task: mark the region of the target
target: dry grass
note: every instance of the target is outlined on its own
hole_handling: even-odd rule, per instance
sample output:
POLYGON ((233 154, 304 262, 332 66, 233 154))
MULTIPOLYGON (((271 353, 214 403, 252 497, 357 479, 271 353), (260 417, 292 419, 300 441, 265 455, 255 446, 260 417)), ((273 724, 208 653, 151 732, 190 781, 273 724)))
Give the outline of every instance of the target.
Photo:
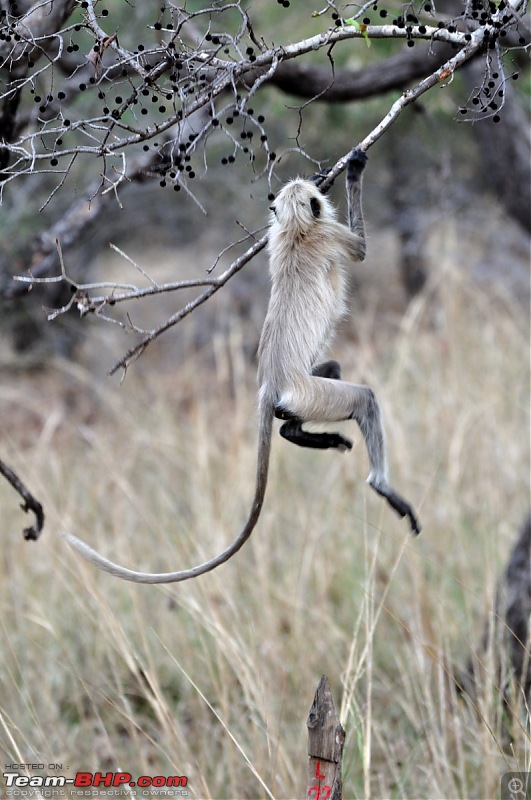
MULTIPOLYGON (((100 384, 83 370, 59 365, 55 374, 4 382, 0 389, 0 412, 4 421, 2 457, 20 472, 47 509, 47 529, 39 543, 22 543, 19 533, 24 522, 8 485, 0 485, 2 517, 0 664, 0 747, 7 762, 62 762, 67 772, 123 769, 134 774, 187 775, 192 798, 292 798, 303 796, 306 770, 306 718, 320 674, 328 674, 346 729, 344 798, 490 798, 498 796, 500 776, 506 771, 531 769, 522 708, 511 726, 512 743, 504 734, 494 676, 483 686, 476 710, 456 699, 448 673, 453 663, 462 665, 478 641, 497 578, 529 504, 527 314, 447 271, 432 297, 415 302, 395 330, 377 333, 369 316, 357 318, 358 349, 343 345, 344 374, 371 382, 385 405, 393 482, 417 506, 425 531, 417 540, 364 484, 368 463, 358 435, 353 454, 309 453, 276 439, 266 510, 250 542, 231 563, 196 581, 170 587, 140 587, 120 582, 85 565, 53 533, 69 528, 123 563, 152 570, 178 569, 215 553, 234 536, 251 500, 255 441, 252 375, 240 386, 196 375, 182 367, 171 377, 145 373, 147 362, 119 388, 100 384)), ((230 355, 242 371, 237 345, 230 355)))

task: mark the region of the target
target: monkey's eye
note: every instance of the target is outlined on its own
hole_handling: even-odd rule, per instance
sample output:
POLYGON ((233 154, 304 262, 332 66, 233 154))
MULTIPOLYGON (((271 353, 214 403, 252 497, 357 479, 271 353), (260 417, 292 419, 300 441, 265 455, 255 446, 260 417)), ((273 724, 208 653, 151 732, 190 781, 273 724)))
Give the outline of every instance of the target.
POLYGON ((270 207, 269 205, 269 209, 276 215, 276 209, 275 205, 271 205, 270 207))
POLYGON ((316 218, 319 218, 321 214, 321 205, 318 199, 313 197, 310 200, 310 204, 313 216, 316 218))

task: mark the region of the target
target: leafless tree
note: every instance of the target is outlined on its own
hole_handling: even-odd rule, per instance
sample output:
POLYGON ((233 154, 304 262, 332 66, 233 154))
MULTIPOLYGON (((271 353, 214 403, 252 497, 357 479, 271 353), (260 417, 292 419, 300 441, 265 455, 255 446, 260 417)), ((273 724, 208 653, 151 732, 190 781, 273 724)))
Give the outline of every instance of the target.
MULTIPOLYGON (((264 195, 273 195, 280 177, 278 164, 295 150, 326 189, 345 168, 347 152, 321 173, 322 164, 295 141, 276 153, 271 146, 265 115, 252 107, 269 86, 312 103, 352 102, 398 89, 400 95, 389 103, 379 122, 356 144, 367 151, 413 102, 435 86, 451 86, 458 70, 473 62, 475 66, 467 103, 456 108, 457 119, 495 123, 502 121, 512 79, 517 77, 516 60, 529 42, 524 0, 459 0, 456 12, 442 13, 431 0, 399 4, 375 0, 362 4, 325 1, 314 13, 286 0, 278 0, 278 13, 284 13, 286 34, 282 43, 273 43, 260 3, 248 8, 244 0, 212 0, 212 4, 144 2, 135 7, 125 0, 0 0, 0 202, 6 211, 18 200, 38 206, 46 223, 38 236, 29 239, 17 256, 16 268, 0 255, 0 297, 12 304, 39 283, 64 293, 52 295, 59 307, 49 316, 54 318, 73 307, 111 320, 114 307, 148 295, 197 286, 197 297, 151 330, 139 332, 139 340, 113 368, 126 368, 153 340, 211 297, 265 246, 267 234, 251 233, 239 243, 243 250, 221 274, 162 285, 144 274, 144 285, 91 285, 86 276, 74 277, 61 265, 60 252, 66 255, 112 206, 120 205, 122 192, 131 182, 153 180, 197 203, 194 178, 208 167, 211 150, 224 147, 223 164, 245 159, 250 166, 250 180, 264 187, 264 195), (402 49, 355 70, 335 66, 356 39, 362 47, 384 40, 399 41, 402 49), (310 21, 316 33, 297 39, 297 31, 310 21), (76 200, 68 203, 60 198, 69 197, 75 182, 76 200), (322 50, 328 61, 315 57, 322 50)), ((518 142, 518 158, 525 160, 529 142, 518 142)))

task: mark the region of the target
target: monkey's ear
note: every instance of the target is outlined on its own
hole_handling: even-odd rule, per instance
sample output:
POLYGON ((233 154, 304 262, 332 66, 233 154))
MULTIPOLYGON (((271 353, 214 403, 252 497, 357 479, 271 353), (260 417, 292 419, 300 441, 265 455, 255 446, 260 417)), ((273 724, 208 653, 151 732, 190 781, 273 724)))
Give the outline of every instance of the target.
POLYGON ((314 197, 313 196, 310 200, 310 204, 313 216, 317 219, 320 218, 321 214, 321 205, 318 199, 314 197))

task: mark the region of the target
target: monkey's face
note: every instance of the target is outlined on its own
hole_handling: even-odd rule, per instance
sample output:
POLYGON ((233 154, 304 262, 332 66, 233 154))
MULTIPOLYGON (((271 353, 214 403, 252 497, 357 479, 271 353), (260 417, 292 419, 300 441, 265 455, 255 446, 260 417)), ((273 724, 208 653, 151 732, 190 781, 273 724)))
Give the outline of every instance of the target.
POLYGON ((335 218, 335 211, 329 200, 322 195, 312 182, 300 179, 295 179, 286 184, 280 192, 271 208, 273 212, 272 223, 278 225, 281 229, 301 235, 307 233, 319 223, 335 218))

